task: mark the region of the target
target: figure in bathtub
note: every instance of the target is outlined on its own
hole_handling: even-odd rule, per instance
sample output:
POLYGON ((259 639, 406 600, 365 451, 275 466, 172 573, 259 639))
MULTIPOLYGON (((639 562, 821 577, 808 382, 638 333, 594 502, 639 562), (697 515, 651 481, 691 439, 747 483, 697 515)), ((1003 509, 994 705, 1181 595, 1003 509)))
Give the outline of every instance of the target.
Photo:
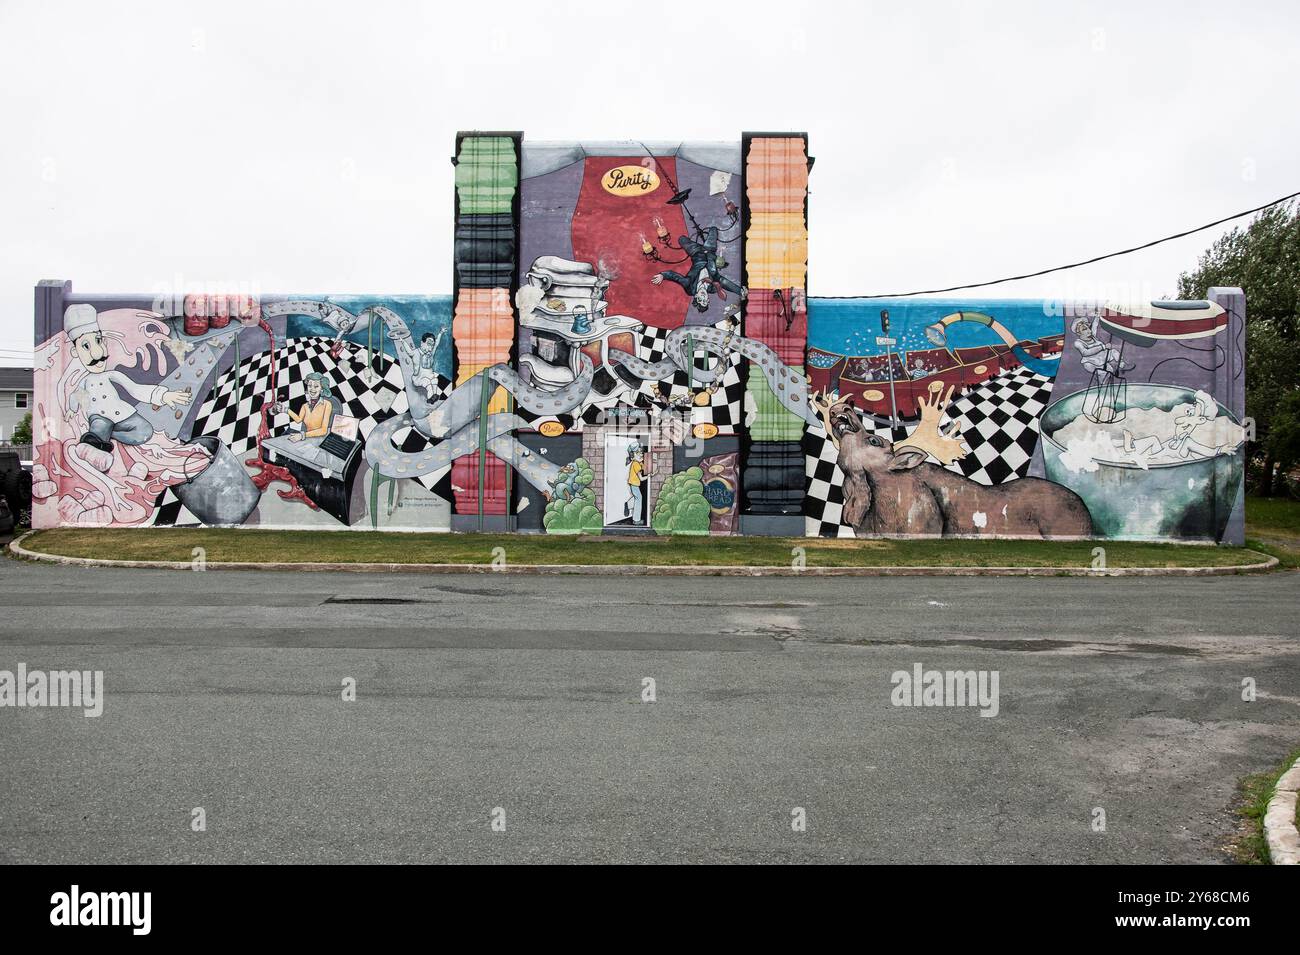
POLYGON ((1193 432, 1205 425, 1214 425, 1217 412, 1217 402, 1207 392, 1197 391, 1195 403, 1178 405, 1169 414, 1173 414, 1173 437, 1162 439, 1153 433, 1136 438, 1131 430, 1123 429, 1123 450, 1134 462, 1145 468, 1152 464, 1173 463, 1195 457, 1212 457, 1217 454, 1234 452, 1243 438, 1241 427, 1233 424, 1226 435, 1221 428, 1213 428, 1214 439, 1225 438, 1223 442, 1210 446, 1197 441, 1193 436, 1193 432))

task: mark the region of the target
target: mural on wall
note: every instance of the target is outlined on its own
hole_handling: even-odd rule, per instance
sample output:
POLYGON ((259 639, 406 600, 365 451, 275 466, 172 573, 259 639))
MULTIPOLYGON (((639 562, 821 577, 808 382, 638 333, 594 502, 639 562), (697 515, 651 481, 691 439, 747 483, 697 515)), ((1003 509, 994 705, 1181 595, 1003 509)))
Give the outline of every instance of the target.
POLYGON ((1061 396, 1046 410, 1042 421, 1045 476, 1074 489, 1088 505, 1098 536, 1242 540, 1244 455, 1244 299, 1239 293, 1223 295, 1224 302, 1156 301, 1128 307, 1104 306, 1078 312, 1071 321, 1071 344, 1057 389, 1061 396))
POLYGON ((526 143, 520 133, 462 133, 455 151, 455 251, 452 296, 187 296, 176 299, 73 296, 69 283, 43 282, 36 288, 35 527, 240 525, 602 534, 767 534, 1242 540, 1245 301, 1237 290, 1211 290, 1211 301, 1066 304, 1024 300, 818 299, 807 296, 809 148, 801 134, 747 134, 732 143, 526 143))
POLYGON ((451 443, 434 442, 413 428, 413 415, 424 417, 450 393, 450 358, 438 356, 450 325, 448 299, 304 297, 264 301, 189 296, 168 315, 151 307, 98 309, 89 301, 66 306, 62 329, 39 346, 37 378, 43 439, 35 451, 35 509, 42 527, 60 523, 133 526, 259 524, 269 526, 359 526, 368 514, 370 526, 443 529, 447 526, 451 443))
MULTIPOLYGON (((520 276, 515 302, 519 317, 519 376, 508 385, 530 430, 547 439, 582 433, 584 458, 593 469, 592 504, 606 528, 674 533, 734 532, 739 504, 735 437, 745 432, 746 382, 761 383, 770 405, 795 422, 795 441, 810 412, 802 369, 783 360, 769 342, 742 334, 743 309, 753 300, 741 277, 743 149, 735 144, 524 144, 523 157, 520 276), (705 498, 701 460, 731 454, 710 483, 717 507, 705 498)), ((552 531, 562 523, 557 516, 546 527, 552 531)))
POLYGON ((809 534, 833 536, 867 535, 1182 538, 1222 540, 1240 494, 1244 433, 1237 412, 1217 402, 1211 392, 1242 394, 1241 320, 1214 302, 1155 302, 1133 307, 1015 301, 813 299, 808 362, 820 423, 806 433, 808 492, 805 508, 809 534))
POLYGON ((804 390, 808 319, 806 299, 808 230, 805 213, 810 165, 806 137, 749 135, 744 138, 745 170, 746 269, 751 293, 746 309, 745 334, 769 347, 788 374, 772 382, 762 374, 749 374, 746 385, 747 429, 742 472, 745 523, 752 531, 775 534, 802 534, 804 527, 804 455, 801 444, 806 426, 818 420, 809 414, 804 390), (800 407, 791 407, 787 400, 794 387, 800 407))

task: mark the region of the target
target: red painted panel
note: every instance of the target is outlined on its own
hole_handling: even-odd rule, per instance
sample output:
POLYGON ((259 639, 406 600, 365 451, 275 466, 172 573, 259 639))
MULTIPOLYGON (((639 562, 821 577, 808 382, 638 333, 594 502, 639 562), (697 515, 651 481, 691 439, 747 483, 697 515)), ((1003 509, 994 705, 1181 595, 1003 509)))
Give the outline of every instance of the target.
POLYGON ((745 336, 762 342, 773 348, 786 365, 803 366, 807 333, 807 313, 802 289, 780 289, 782 297, 779 301, 770 289, 753 289, 746 304, 745 325, 745 336))
POLYGON ((602 186, 602 180, 611 170, 624 166, 644 167, 648 156, 589 157, 585 161, 583 180, 572 221, 572 237, 575 260, 592 263, 610 277, 608 315, 628 315, 652 327, 673 328, 683 325, 690 303, 681 288, 669 282, 657 287, 651 284, 652 275, 670 269, 686 275, 690 268, 690 261, 674 265, 647 261, 642 254, 641 239, 642 235, 658 248, 662 258, 671 261, 685 257, 682 252, 660 246, 653 219, 660 218, 676 246, 678 237, 688 232, 681 206, 666 205, 674 190, 667 180, 677 181, 674 158, 660 158, 647 167, 657 172, 659 183, 656 189, 630 195, 613 195, 602 186))
MULTIPOLYGON (((474 453, 458 458, 453 462, 451 480, 454 490, 456 513, 462 515, 476 515, 478 511, 478 486, 479 474, 478 451, 474 453)), ((505 515, 507 511, 506 483, 507 475, 506 464, 488 451, 485 473, 486 483, 483 499, 483 514, 488 515, 505 515)))

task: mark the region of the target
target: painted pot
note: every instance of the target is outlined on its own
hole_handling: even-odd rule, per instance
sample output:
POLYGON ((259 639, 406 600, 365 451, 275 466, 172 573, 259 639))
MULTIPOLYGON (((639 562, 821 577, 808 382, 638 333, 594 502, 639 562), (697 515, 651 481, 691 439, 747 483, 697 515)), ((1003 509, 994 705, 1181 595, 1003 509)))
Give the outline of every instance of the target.
POLYGON ((208 311, 208 321, 210 329, 220 329, 225 328, 229 325, 231 317, 230 300, 223 298, 217 298, 210 303, 208 311))
MULTIPOLYGON (((1083 500, 1090 513, 1097 536, 1133 539, 1162 539, 1175 538, 1220 541, 1241 489, 1244 471, 1243 451, 1206 457, 1191 457, 1180 462, 1152 463, 1146 469, 1136 464, 1096 462, 1096 471, 1071 468, 1061 459, 1066 450, 1053 436, 1082 413, 1086 391, 1078 391, 1054 403, 1044 413, 1040 422, 1046 478, 1074 490, 1083 500)), ((1184 387, 1130 382, 1127 387, 1127 408, 1171 410, 1178 405, 1195 403, 1196 391, 1184 387)), ((1239 419, 1219 403, 1216 413, 1240 425, 1239 419)))
POLYGON ((236 525, 244 523, 260 501, 260 492, 234 454, 215 437, 203 436, 194 439, 191 444, 201 446, 211 454, 211 460, 202 471, 182 483, 173 486, 173 490, 184 505, 207 526, 236 525))

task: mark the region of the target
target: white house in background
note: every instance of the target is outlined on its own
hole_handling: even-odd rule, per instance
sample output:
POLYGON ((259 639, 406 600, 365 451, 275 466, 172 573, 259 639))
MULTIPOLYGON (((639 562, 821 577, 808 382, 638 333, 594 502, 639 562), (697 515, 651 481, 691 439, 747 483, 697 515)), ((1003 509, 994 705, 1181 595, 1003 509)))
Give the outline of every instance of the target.
POLYGON ((32 409, 33 401, 33 368, 3 367, 0 370, 0 441, 9 442, 14 429, 32 409))

